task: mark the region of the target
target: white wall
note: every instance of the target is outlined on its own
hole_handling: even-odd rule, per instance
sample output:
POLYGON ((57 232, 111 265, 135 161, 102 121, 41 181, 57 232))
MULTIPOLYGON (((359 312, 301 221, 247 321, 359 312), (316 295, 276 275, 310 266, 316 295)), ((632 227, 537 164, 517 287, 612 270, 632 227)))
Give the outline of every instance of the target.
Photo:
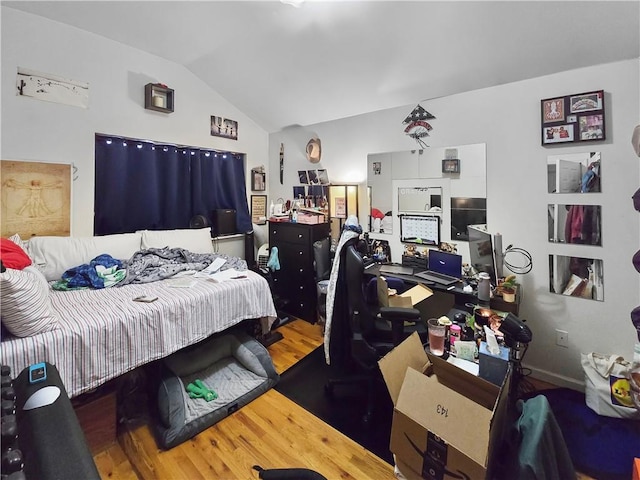
POLYGON ((2 61, 1 94, 2 117, 0 158, 7 160, 23 160, 60 163, 72 163, 79 169, 72 190, 72 236, 89 236, 93 234, 94 178, 94 133, 100 133, 246 153, 248 173, 251 167, 267 164, 268 134, 184 67, 163 59, 87 32, 33 15, 2 7, 1 12, 2 61), (89 108, 85 109, 17 96, 15 87, 17 66, 89 83, 89 108), (175 108, 173 113, 167 114, 144 109, 144 85, 150 83, 164 83, 175 90, 175 108), (210 136, 210 115, 220 116, 239 121, 238 141, 210 136))
MULTIPOLYGON (((636 338, 629 312, 640 303, 640 276, 633 268, 631 258, 640 245, 640 215, 633 209, 631 197, 640 183, 640 162, 633 152, 630 141, 633 127, 640 122, 640 63, 638 59, 577 70, 452 96, 418 102, 435 116, 427 143, 433 147, 487 143, 487 176, 488 222, 490 231, 502 233, 505 247, 509 244, 526 249, 533 257, 533 271, 519 278, 525 289, 520 317, 526 319, 535 337, 525 357, 525 364, 534 369, 536 377, 575 387, 582 382, 580 352, 616 352, 630 359, 636 338), (540 99, 605 89, 607 141, 581 145, 542 147, 540 137, 540 99), (583 202, 603 205, 603 247, 550 244, 547 240, 547 203, 583 202), (565 297, 549 293, 548 255, 554 253, 603 259, 605 283, 604 302, 565 297), (599 150, 602 154, 602 194, 556 196, 547 193, 546 156, 599 150), (555 346, 555 329, 569 331, 569 348, 555 346)), ((306 127, 293 128, 269 135, 269 185, 273 196, 289 198, 299 169, 326 168, 333 183, 366 182, 367 154, 419 148, 414 141, 404 135, 402 121, 415 104, 306 127), (304 157, 304 145, 314 133, 322 140, 322 159, 319 165, 310 165, 304 157), (285 145, 285 183, 281 186, 277 178, 279 145, 285 145)), ((519 258, 507 258, 517 264, 519 258)))

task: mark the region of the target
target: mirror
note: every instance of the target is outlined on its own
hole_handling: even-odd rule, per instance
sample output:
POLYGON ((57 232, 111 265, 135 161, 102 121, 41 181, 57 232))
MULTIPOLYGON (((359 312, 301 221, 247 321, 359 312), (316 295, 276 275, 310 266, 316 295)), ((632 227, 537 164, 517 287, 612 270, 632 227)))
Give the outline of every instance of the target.
MULTIPOLYGON (((486 223, 486 143, 448 147, 430 147, 426 149, 369 154, 368 160, 367 183, 370 194, 369 217, 368 228, 371 233, 387 235, 400 232, 393 232, 393 217, 404 213, 439 214, 443 217, 442 241, 457 240, 466 240, 466 220, 471 224, 486 223), (394 195, 397 195, 398 212, 393 212, 394 195), (457 168, 450 168, 453 160, 457 168), (394 182, 398 183, 394 190, 394 182), (415 180, 413 186, 410 180, 415 180)), ((368 222, 362 222, 365 229, 368 222)))
POLYGON ((408 187, 408 188, 398 188, 398 207, 401 212, 413 213, 438 212, 442 212, 442 189, 439 187, 408 187))
POLYGON ((603 281, 603 261, 600 259, 596 259, 555 255, 549 255, 550 287, 550 292, 568 296, 600 301, 604 301, 603 294, 604 290, 603 281))
POLYGON ((601 246, 601 234, 602 230, 601 221, 601 206, 593 205, 570 205, 548 204, 548 237, 550 242, 557 243, 568 243, 601 246))
POLYGON ((601 156, 600 152, 587 152, 585 153, 556 155, 548 156, 547 166, 548 172, 548 193, 601 193, 601 156))

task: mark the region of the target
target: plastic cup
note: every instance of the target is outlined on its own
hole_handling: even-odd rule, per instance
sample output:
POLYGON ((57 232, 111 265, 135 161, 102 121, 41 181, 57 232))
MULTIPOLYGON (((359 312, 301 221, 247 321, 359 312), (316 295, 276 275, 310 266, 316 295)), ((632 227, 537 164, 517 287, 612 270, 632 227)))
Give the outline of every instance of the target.
POLYGON ((428 329, 429 345, 430 352, 434 355, 438 356, 442 356, 445 352, 444 348, 445 340, 446 326, 439 323, 437 318, 432 318, 427 321, 428 329))

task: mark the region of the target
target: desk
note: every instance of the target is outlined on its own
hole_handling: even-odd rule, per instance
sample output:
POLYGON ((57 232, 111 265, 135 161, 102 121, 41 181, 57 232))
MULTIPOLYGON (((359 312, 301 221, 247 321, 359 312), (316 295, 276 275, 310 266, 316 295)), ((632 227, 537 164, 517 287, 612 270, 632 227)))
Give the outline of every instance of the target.
MULTIPOLYGON (((463 280, 449 287, 427 281, 419 277, 412 275, 392 274, 385 276, 398 278, 411 285, 421 284, 431 289, 434 293, 435 298, 431 301, 427 312, 429 316, 422 318, 438 317, 446 314, 455 305, 463 306, 467 303, 479 304, 476 289, 471 293, 464 292, 463 288, 465 284, 463 280)), ((519 311, 519 294, 514 303, 505 302, 501 297, 495 297, 491 298, 489 308, 493 309, 497 311, 510 312, 517 316, 519 311)), ((375 263, 365 267, 364 276, 378 276, 380 273, 380 264, 375 263)), ((424 269, 414 268, 414 272, 424 271, 424 269)))

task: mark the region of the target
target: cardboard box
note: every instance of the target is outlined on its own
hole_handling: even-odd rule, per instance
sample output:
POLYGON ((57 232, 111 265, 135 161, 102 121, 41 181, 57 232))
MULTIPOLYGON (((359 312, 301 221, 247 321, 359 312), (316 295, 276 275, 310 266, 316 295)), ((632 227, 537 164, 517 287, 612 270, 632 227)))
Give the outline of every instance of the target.
POLYGON ((389 295, 387 282, 383 276, 378 276, 377 281, 377 286, 378 298, 380 306, 389 307, 397 307, 412 308, 416 306, 433 295, 433 291, 424 285, 419 284, 406 291, 401 294, 389 295))
POLYGON ((299 212, 297 215, 297 223, 308 224, 318 224, 325 223, 325 219, 324 215, 320 214, 311 213, 303 212, 299 212))
POLYGON ((508 395, 511 378, 510 369, 501 387, 494 385, 438 357, 426 354, 417 333, 413 333, 409 338, 380 360, 379 365, 394 404, 394 410, 390 444, 390 450, 395 454, 398 468, 409 479, 434 479, 484 478, 493 474, 493 453, 503 437, 507 422, 508 395))

